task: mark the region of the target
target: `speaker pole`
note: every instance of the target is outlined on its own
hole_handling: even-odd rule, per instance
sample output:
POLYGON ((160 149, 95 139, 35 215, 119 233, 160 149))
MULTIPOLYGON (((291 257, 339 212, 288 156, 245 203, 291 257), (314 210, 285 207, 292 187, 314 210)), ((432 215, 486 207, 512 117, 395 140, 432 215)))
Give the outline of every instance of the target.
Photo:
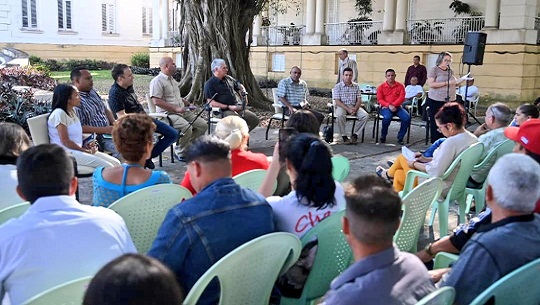
MULTIPOLYGON (((466 80, 466 82, 465 93, 463 97, 465 110, 466 110, 467 120, 467 124, 468 126, 472 125, 469 121, 469 116, 473 118, 480 126, 481 124, 481 123, 470 111, 470 104, 468 100, 468 90, 469 86, 468 84, 468 80, 466 80)), ((471 68, 471 64, 466 64, 468 65, 468 69, 467 73, 470 74, 471 68)))

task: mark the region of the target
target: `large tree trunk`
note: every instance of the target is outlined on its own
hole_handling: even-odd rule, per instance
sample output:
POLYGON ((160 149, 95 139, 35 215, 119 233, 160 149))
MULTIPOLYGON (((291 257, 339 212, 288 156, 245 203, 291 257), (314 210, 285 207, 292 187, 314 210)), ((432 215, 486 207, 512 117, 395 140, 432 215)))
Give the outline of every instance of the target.
POLYGON ((230 74, 244 85, 249 93, 251 105, 258 108, 269 109, 270 103, 261 90, 251 70, 249 62, 249 48, 251 37, 246 42, 246 36, 251 29, 254 18, 262 9, 268 0, 178 0, 180 7, 181 18, 180 29, 184 42, 183 59, 183 77, 181 81, 181 91, 190 101, 204 101, 203 83, 211 77, 210 62, 217 57, 225 60, 229 67, 230 74))

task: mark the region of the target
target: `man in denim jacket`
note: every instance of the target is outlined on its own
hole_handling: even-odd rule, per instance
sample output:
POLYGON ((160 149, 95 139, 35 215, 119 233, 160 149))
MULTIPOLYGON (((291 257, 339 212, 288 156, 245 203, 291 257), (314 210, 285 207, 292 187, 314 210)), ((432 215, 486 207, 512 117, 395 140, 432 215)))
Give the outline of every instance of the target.
MULTIPOLYGON (((148 255, 156 258, 173 270, 186 295, 199 278, 216 262, 234 249, 255 238, 275 231, 272 209, 262 196, 235 183, 231 176, 230 150, 227 143, 214 137, 204 136, 194 141, 187 149, 185 156, 192 184, 198 194, 194 197, 179 204, 170 210, 163 223, 148 255)), ((219 298, 218 285, 214 282, 205 292, 197 304, 216 304, 219 298)))

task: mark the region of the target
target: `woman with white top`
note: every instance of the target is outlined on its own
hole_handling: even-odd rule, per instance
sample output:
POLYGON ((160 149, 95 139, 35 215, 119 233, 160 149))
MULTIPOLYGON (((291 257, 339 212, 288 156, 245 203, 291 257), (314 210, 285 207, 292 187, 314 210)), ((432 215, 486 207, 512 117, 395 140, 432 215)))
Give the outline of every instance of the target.
POLYGON ((265 197, 272 208, 276 217, 278 230, 292 233, 300 237, 319 222, 333 213, 344 209, 345 205, 344 192, 342 186, 332 178, 332 154, 330 148, 320 139, 314 135, 303 133, 292 136, 282 149, 287 170, 291 183, 292 190, 289 194, 282 197, 276 196, 269 197, 272 193, 273 185, 281 165, 279 161, 279 144, 275 146, 273 158, 266 177, 259 191, 265 197))
POLYGON ((104 153, 98 152, 97 141, 89 141, 83 145, 83 136, 81 123, 74 110, 75 107, 80 105, 80 98, 78 89, 72 85, 66 84, 59 84, 54 90, 52 104, 52 111, 48 119, 48 129, 50 142, 62 146, 74 156, 78 165, 87 166, 96 168, 100 166, 109 167, 120 165, 120 161, 117 159, 104 153))

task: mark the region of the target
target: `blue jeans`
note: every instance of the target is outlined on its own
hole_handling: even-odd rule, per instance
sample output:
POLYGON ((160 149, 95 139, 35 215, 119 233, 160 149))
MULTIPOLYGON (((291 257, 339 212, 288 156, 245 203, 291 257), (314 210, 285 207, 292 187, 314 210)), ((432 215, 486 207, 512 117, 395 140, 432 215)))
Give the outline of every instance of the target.
POLYGON ((178 135, 178 131, 169 125, 154 118, 154 122, 156 126, 156 132, 162 135, 160 139, 154 146, 151 153, 151 158, 157 157, 168 147, 173 143, 177 142, 178 135))
POLYGON ((397 135, 398 140, 403 140, 409 126, 410 117, 407 111, 401 107, 398 107, 394 113, 387 107, 381 109, 380 113, 383 117, 382 123, 381 138, 386 139, 387 134, 388 132, 388 128, 392 119, 393 115, 397 115, 401 121, 401 126, 397 135))

